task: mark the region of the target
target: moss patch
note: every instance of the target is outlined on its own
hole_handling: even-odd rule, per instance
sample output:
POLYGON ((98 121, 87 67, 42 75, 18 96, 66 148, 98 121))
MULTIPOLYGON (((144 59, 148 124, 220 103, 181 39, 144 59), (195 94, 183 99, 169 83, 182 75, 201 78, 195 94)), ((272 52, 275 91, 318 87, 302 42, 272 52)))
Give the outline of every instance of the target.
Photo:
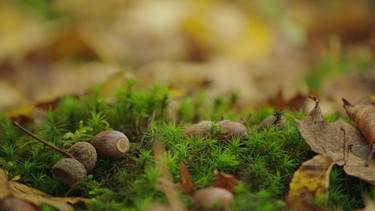
MULTIPOLYGON (((181 182, 179 167, 181 162, 185 163, 198 190, 199 189, 214 185, 215 179, 213 175, 215 169, 234 175, 243 182, 237 188, 232 210, 282 210, 290 181, 294 173, 303 161, 307 160, 314 155, 301 137, 294 121, 290 116, 302 118, 303 114, 299 112, 285 111, 286 124, 283 129, 273 127, 259 132, 257 128, 262 119, 273 112, 269 107, 255 111, 247 123, 249 140, 232 139, 226 142, 220 142, 214 138, 192 137, 184 137, 182 131, 189 124, 203 119, 218 120, 225 118, 236 120, 247 115, 235 110, 237 93, 228 99, 219 98, 212 103, 205 102, 203 92, 196 98, 186 98, 178 110, 178 120, 174 121, 167 118, 169 95, 166 87, 155 85, 151 90, 134 90, 134 82, 129 82, 127 87, 119 90, 116 101, 112 102, 99 96, 94 90, 91 95, 81 98, 70 96, 62 97, 56 108, 47 110, 45 121, 39 125, 31 124, 23 125, 42 138, 65 150, 78 141, 90 141, 94 135, 103 130, 114 129, 124 132, 131 142, 131 149, 123 160, 99 159, 95 167, 86 180, 77 184, 70 188, 53 178, 51 168, 63 156, 58 153, 42 145, 15 128, 10 121, 2 117, 0 124, 0 165, 11 178, 21 174, 21 182, 55 196, 79 196, 92 198, 92 203, 88 205, 87 210, 143 210, 154 203, 168 203, 164 193, 157 189, 158 172, 155 166, 152 148, 152 140, 158 139, 163 141, 167 150, 166 161, 175 182, 181 182), (155 114, 151 125, 150 118, 155 114)), ((331 179, 329 203, 330 208, 349 209, 357 209, 364 206, 360 194, 367 191, 371 198, 375 198, 375 189, 364 182, 346 175, 340 167, 335 167, 331 174, 331 179)), ((189 209, 192 206, 188 196, 181 196, 189 209)))

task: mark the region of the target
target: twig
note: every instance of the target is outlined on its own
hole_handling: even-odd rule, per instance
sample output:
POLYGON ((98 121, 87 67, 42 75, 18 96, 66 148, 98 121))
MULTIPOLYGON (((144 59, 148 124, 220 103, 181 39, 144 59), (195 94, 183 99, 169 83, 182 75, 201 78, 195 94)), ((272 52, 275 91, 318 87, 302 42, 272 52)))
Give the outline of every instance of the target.
POLYGON ((45 145, 59 152, 64 155, 64 156, 68 158, 72 158, 75 159, 75 158, 72 154, 65 151, 53 145, 38 137, 34 134, 23 127, 17 122, 12 122, 12 123, 15 127, 19 129, 30 136, 39 141, 45 145))
POLYGON ((181 197, 180 198, 179 191, 174 187, 176 187, 174 184, 172 175, 168 168, 166 157, 166 151, 165 146, 162 140, 157 139, 153 139, 153 143, 152 148, 154 152, 155 164, 157 170, 159 174, 158 182, 159 186, 160 189, 165 193, 168 200, 169 204, 172 209, 172 210, 187 211, 187 209, 184 204, 181 197))

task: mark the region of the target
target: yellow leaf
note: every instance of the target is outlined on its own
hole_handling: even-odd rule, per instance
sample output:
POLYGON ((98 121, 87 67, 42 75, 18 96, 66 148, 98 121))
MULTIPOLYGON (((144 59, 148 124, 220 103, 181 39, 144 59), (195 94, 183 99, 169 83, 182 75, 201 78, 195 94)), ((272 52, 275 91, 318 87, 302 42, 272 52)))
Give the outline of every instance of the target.
POLYGON ((0 168, 0 201, 7 197, 12 197, 23 200, 27 201, 37 206, 41 206, 43 204, 48 204, 60 210, 65 210, 67 211, 74 210, 70 204, 75 204, 80 202, 89 203, 90 199, 79 197, 54 197, 47 194, 37 189, 32 188, 20 183, 16 182, 20 177, 18 176, 8 182, 8 177, 4 171, 0 168))
POLYGON ((30 116, 35 109, 35 106, 33 105, 24 105, 26 106, 19 107, 10 111, 6 112, 5 115, 6 118, 13 118, 17 117, 21 115, 26 116, 30 116))
POLYGON ((324 210, 326 204, 327 194, 329 183, 329 176, 331 169, 333 165, 333 161, 330 157, 325 155, 320 154, 307 161, 302 164, 299 169, 295 172, 292 180, 290 184, 290 188, 286 204, 286 210, 324 210))
POLYGON ((186 38, 202 48, 218 57, 224 57, 243 62, 249 62, 258 61, 266 57, 270 53, 274 40, 275 34, 272 28, 267 25, 262 19, 249 10, 244 9, 240 9, 229 3, 213 1, 194 1, 191 6, 191 10, 188 10, 186 18, 182 20, 181 25, 182 32, 186 38))
POLYGON ((375 102, 375 96, 374 95, 371 95, 370 97, 369 95, 370 101, 373 105, 375 102))
POLYGON ((0 200, 6 197, 10 194, 8 188, 8 177, 6 173, 1 169, 0 170, 0 200))

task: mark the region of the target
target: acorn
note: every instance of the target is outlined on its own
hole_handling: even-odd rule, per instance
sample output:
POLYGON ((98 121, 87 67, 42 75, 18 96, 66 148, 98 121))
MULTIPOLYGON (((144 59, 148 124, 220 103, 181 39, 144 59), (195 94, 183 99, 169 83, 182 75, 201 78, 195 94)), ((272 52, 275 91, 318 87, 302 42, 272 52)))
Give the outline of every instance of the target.
POLYGON ((195 136, 197 125, 198 124, 193 124, 188 127, 186 128, 185 129, 183 132, 184 135, 193 136, 195 136))
POLYGON ((126 135, 121 132, 115 130, 111 130, 109 131, 103 131, 94 136, 91 142, 91 143, 95 148, 99 157, 103 158, 107 158, 118 159, 123 158, 130 147, 130 144, 128 139, 126 135))
POLYGON ((222 129, 219 134, 218 137, 222 139, 228 139, 234 137, 246 140, 248 139, 247 129, 242 123, 236 122, 229 120, 222 120, 218 122, 217 121, 217 126, 222 129))
POLYGON ((282 114, 283 113, 277 112, 275 112, 275 113, 269 116, 262 121, 259 125, 258 130, 259 132, 269 128, 273 126, 274 126, 279 129, 281 129, 285 126, 286 122, 286 120, 282 114))
POLYGON ((64 158, 60 160, 53 166, 52 170, 53 176, 62 182, 70 186, 74 185, 77 182, 85 179, 87 174, 87 172, 85 166, 80 162, 76 159, 72 158, 64 158))
POLYGON ((192 199, 194 207, 199 210, 230 210, 230 205, 233 199, 233 194, 229 191, 223 188, 217 187, 210 187, 203 189, 199 190, 194 194, 192 199))
POLYGON ((87 172, 90 172, 95 166, 97 159, 97 155, 96 150, 94 146, 87 142, 78 142, 76 143, 68 149, 68 152, 72 154, 77 160, 83 164, 87 172))
POLYGON ((198 122, 196 126, 195 136, 196 135, 204 137, 207 137, 211 135, 212 130, 213 122, 209 120, 203 120, 199 122, 198 122))

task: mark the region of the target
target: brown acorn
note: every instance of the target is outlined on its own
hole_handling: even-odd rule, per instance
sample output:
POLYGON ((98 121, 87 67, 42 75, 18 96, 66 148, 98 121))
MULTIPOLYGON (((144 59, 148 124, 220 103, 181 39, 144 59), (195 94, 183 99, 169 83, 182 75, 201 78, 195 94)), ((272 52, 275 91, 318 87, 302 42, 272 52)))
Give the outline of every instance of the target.
POLYGON ((216 210, 220 208, 219 210, 228 210, 230 209, 230 205, 233 199, 233 194, 229 191, 223 188, 215 187, 210 187, 208 188, 202 189, 195 192, 192 199, 194 207, 199 210, 203 209, 204 210, 216 210))
POLYGON ((94 136, 91 142, 91 143, 95 148, 99 157, 103 158, 107 158, 118 159, 123 158, 130 147, 130 144, 128 139, 126 135, 121 132, 115 130, 111 130, 109 131, 103 131, 94 136))
POLYGON ((195 136, 197 125, 198 124, 193 124, 191 125, 186 128, 185 129, 183 132, 184 136, 185 135, 195 136))
POLYGON ((203 120, 199 122, 198 122, 196 126, 196 129, 195 134, 199 136, 206 137, 210 136, 212 131, 213 122, 209 120, 203 120))
POLYGON ((78 142, 76 143, 68 149, 68 152, 72 154, 76 159, 84 165, 87 172, 90 172, 95 166, 97 159, 97 155, 96 150, 94 146, 87 142, 78 142))
POLYGON ((229 120, 222 120, 217 123, 217 126, 221 128, 222 130, 219 135, 218 137, 222 139, 228 139, 232 137, 241 138, 239 139, 247 140, 248 138, 247 129, 242 123, 236 122, 229 120))
POLYGON ((283 115, 279 112, 275 112, 275 113, 271 115, 266 118, 259 124, 258 131, 260 132, 273 126, 274 126, 280 129, 284 127, 286 123, 286 120, 283 115))
POLYGON ((77 182, 85 179, 87 175, 87 172, 83 164, 77 160, 72 158, 64 158, 60 160, 52 167, 52 172, 55 178, 68 185, 71 186, 77 182))

